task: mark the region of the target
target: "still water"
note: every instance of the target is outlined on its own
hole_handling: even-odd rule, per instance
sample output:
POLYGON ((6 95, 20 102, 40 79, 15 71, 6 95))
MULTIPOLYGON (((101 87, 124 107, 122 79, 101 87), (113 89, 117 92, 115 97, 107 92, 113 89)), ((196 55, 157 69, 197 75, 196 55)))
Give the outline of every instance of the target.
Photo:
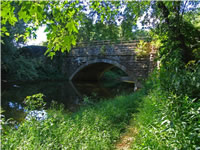
POLYGON ((114 82, 99 82, 95 83, 87 82, 74 82, 74 83, 67 81, 39 81, 41 82, 18 83, 2 84, 1 90, 1 105, 4 111, 4 116, 5 114, 6 119, 12 118, 18 122, 22 121, 26 116, 24 108, 24 104, 23 102, 25 97, 33 95, 33 94, 42 93, 45 95, 44 99, 47 104, 47 108, 51 106, 52 101, 56 101, 59 104, 64 104, 64 108, 69 111, 74 112, 78 110, 84 103, 84 97, 88 97, 91 101, 96 102, 101 99, 107 98, 111 98, 120 94, 125 93, 129 93, 134 91, 134 84, 112 81, 114 82))

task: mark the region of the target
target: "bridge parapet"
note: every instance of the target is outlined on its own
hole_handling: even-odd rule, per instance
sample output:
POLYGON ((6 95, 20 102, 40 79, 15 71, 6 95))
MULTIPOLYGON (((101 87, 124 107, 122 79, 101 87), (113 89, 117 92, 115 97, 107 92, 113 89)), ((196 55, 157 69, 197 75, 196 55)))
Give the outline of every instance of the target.
POLYGON ((137 43, 141 40, 148 41, 146 38, 142 38, 139 40, 114 40, 116 41, 108 40, 101 40, 97 41, 85 42, 78 42, 77 45, 85 47, 89 45, 108 45, 115 44, 113 45, 121 44, 125 44, 123 45, 127 44, 127 46, 130 42, 130 44, 137 43))
POLYGON ((73 48, 73 49, 69 54, 68 56, 74 57, 83 56, 103 55, 111 56, 122 55, 135 55, 134 49, 136 48, 138 41, 130 41, 126 42, 121 41, 120 43, 116 43, 111 41, 103 41, 101 42, 95 42, 91 44, 85 43, 82 45, 80 45, 84 43, 77 44, 77 47, 73 48))

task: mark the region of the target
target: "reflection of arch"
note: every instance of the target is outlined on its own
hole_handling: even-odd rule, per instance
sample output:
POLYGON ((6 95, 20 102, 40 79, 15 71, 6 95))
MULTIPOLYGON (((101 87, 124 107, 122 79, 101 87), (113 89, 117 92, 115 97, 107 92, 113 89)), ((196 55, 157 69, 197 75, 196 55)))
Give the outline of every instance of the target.
POLYGON ((69 80, 78 79, 79 81, 81 77, 81 80, 87 80, 85 79, 92 80, 97 80, 102 76, 105 71, 113 67, 117 67, 126 73, 128 73, 127 72, 126 68, 122 65, 120 64, 116 61, 105 59, 95 59, 97 60, 89 61, 87 62, 82 65, 70 76, 69 80), (80 76, 77 75, 80 74, 80 76))

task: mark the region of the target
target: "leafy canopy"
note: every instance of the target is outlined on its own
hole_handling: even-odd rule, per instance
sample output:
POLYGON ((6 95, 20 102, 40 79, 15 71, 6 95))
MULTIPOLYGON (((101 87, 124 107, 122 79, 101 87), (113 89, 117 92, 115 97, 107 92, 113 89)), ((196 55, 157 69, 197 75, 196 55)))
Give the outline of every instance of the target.
MULTIPOLYGON (((189 12, 195 12, 198 2, 184 1, 143 1, 80 1, 76 0, 68 1, 70 0, 60 1, 1 1, 1 20, 2 24, 1 29, 1 36, 10 36, 6 26, 8 24, 14 25, 22 19, 28 26, 25 34, 23 34, 24 39, 34 33, 33 29, 37 29, 39 26, 46 25, 46 29, 48 42, 48 49, 45 53, 52 57, 59 51, 63 52, 68 51, 75 45, 79 39, 80 42, 81 32, 84 38, 84 33, 85 29, 91 38, 95 32, 99 32, 99 37, 93 39, 101 40, 104 37, 116 39, 121 36, 125 39, 130 39, 133 28, 136 27, 137 21, 142 15, 144 19, 143 24, 153 24, 153 28, 156 27, 155 33, 164 39, 164 38, 169 37, 169 33, 177 33, 179 26, 181 26, 185 17, 187 20, 195 13, 190 13, 187 18, 184 14, 189 14, 189 12), (112 35, 114 36, 107 36, 108 30, 112 35), (16 5, 20 8, 19 11, 16 11, 16 5), (102 34, 100 30, 104 31, 102 34), (92 31, 90 32, 91 27, 92 31)), ((200 26, 195 19, 196 26, 200 26)), ((16 35, 17 38, 23 35, 16 35)), ((198 12, 197 18, 199 18, 199 14, 198 12)), ((182 36, 180 34, 176 36, 182 36)))
POLYGON ((23 37, 25 41, 30 35, 35 33, 33 29, 37 29, 39 26, 46 25, 46 29, 48 42, 48 49, 45 53, 49 55, 47 56, 53 57, 57 51, 65 52, 70 50, 72 46, 76 45, 77 40, 80 36, 78 37, 79 30, 84 32, 84 25, 88 23, 87 19, 89 18, 98 24, 94 27, 93 32, 98 31, 102 29, 106 29, 97 40, 101 39, 105 36, 110 37, 114 39, 118 38, 118 34, 113 34, 113 36, 109 36, 105 33, 112 28, 112 33, 117 33, 117 24, 116 20, 120 21, 119 18, 123 17, 125 23, 122 26, 122 27, 126 33, 131 32, 131 26, 128 31, 125 26, 131 22, 127 20, 132 19, 131 24, 136 21, 139 16, 142 12, 145 7, 150 2, 135 2, 105 1, 80 1, 76 0, 70 1, 21 1, 1 1, 1 21, 2 19, 1 35, 2 37, 10 35, 5 25, 9 24, 14 25, 22 19, 28 26, 24 35, 15 34, 16 39, 23 37), (16 11, 16 4, 21 10, 16 11), (126 7, 124 12, 122 12, 122 7, 126 7), (126 18, 124 16, 128 15, 126 18))

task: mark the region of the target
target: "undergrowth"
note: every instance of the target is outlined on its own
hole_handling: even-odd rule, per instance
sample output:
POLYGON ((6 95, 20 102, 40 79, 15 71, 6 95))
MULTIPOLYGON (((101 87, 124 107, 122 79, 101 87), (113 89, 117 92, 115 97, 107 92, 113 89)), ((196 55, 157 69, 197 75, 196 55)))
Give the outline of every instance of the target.
MULTIPOLYGON (((139 132, 135 140, 132 145, 132 149, 136 149, 141 150, 145 149, 152 150, 200 150, 200 104, 199 93, 196 91, 200 91, 198 87, 199 82, 193 82, 193 80, 200 80, 199 71, 199 66, 196 66, 195 71, 186 69, 182 71, 186 74, 179 74, 178 78, 179 77, 186 81, 181 83, 179 79, 179 85, 177 85, 177 82, 170 83, 165 82, 165 87, 167 83, 172 85, 170 90, 164 90, 160 84, 160 77, 157 72, 148 80, 147 85, 149 92, 147 96, 143 98, 143 102, 141 104, 138 109, 139 113, 134 115, 134 122, 132 126, 136 127, 139 132), (183 90, 183 83, 185 87, 185 90, 183 90), (187 87, 184 83, 188 82, 187 87), (198 86, 195 88, 195 84, 198 86), (192 83, 194 86, 191 86, 192 83), (176 90, 173 88, 176 87, 176 90), (151 85, 151 89, 149 88, 151 85)), ((166 75, 165 77, 166 81, 167 79, 166 75)))
POLYGON ((185 149, 190 150, 196 150, 199 148, 200 124, 200 118, 199 114, 200 108, 200 103, 196 102, 192 99, 186 96, 176 96, 175 94, 163 93, 158 89, 152 91, 148 96, 144 98, 142 105, 139 109, 139 112, 134 120, 134 126, 136 126, 139 131, 139 133, 136 139, 137 139, 133 144, 132 149, 142 149, 163 150, 185 149))
MULTIPOLYGON (((61 106, 53 107, 47 111, 47 118, 39 121, 33 117, 21 123, 17 128, 13 127, 8 127, 5 120, 2 119, 2 137, 1 139, 2 149, 74 149, 115 149, 120 139, 120 135, 125 132, 128 125, 133 127, 138 131, 134 136, 131 149, 138 150, 148 149, 151 150, 198 150, 200 147, 200 114, 200 103, 198 89, 191 89, 196 86, 187 87, 186 93, 181 93, 182 87, 182 83, 180 83, 180 87, 176 86, 177 93, 173 92, 173 90, 165 90, 161 85, 160 75, 156 71, 147 82, 144 88, 136 92, 129 95, 122 95, 110 100, 102 100, 97 103, 89 103, 90 99, 87 100, 87 105, 82 107, 78 112, 71 114, 65 111, 61 106), (132 124, 130 125, 130 119, 134 120, 132 124)), ((185 70, 186 72, 183 78, 188 79, 183 83, 187 82, 189 83, 193 78, 187 78, 192 74, 196 81, 199 81, 199 66, 196 66, 196 71, 185 70)), ((32 97, 27 97, 28 103, 34 104, 30 101, 32 97)), ((37 97, 41 99, 41 94, 33 97, 37 99, 37 97)), ((171 88, 174 89, 173 85, 171 88)))
POLYGON ((81 110, 74 114, 71 114, 64 111, 63 107, 53 107, 47 111, 47 118, 39 121, 34 118, 26 120, 20 124, 18 128, 11 127, 4 131, 6 124, 2 124, 3 126, 2 139, 2 149, 45 149, 88 149, 114 149, 114 143, 119 139, 120 135, 124 130, 128 123, 133 113, 135 113, 138 103, 143 98, 144 92, 142 91, 137 93, 126 96, 119 96, 111 100, 101 101, 97 104, 93 105, 88 105, 82 108, 81 110))

